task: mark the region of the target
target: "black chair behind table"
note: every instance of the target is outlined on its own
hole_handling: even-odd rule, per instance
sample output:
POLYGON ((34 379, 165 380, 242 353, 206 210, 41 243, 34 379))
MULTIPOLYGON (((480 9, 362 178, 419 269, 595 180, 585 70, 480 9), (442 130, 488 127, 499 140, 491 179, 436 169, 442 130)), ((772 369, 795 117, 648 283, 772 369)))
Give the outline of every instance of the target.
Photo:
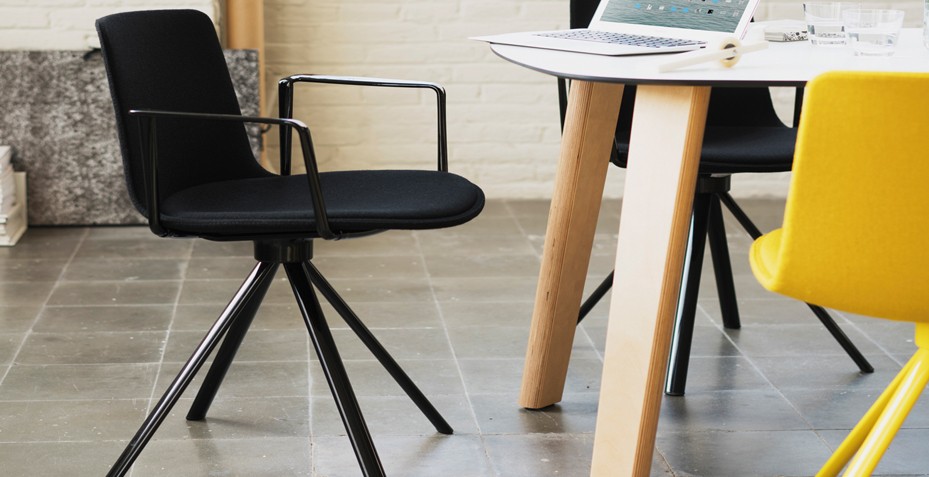
POLYGON ((433 229, 463 224, 479 214, 485 201, 481 189, 465 179, 447 171, 445 147, 444 90, 433 83, 301 75, 280 80, 281 118, 242 117, 212 21, 197 11, 149 11, 118 14, 98 19, 97 26, 116 112, 119 139, 130 195, 137 209, 147 217, 152 232, 164 237, 198 237, 213 241, 253 241, 256 265, 108 474, 124 475, 216 345, 223 341, 188 415, 189 420, 203 419, 279 266, 284 268, 364 476, 385 475, 316 295, 318 289, 439 431, 450 435, 452 429, 311 262, 314 239, 335 239, 366 235, 389 229, 433 229), (290 118, 294 83, 314 82, 430 89, 438 95, 438 170, 363 170, 319 173, 317 169, 309 129, 301 122, 290 118), (269 173, 259 166, 251 152, 243 124, 248 122, 276 125, 281 129, 281 175, 269 173), (291 133, 298 136, 307 174, 290 175, 291 133))
MULTIPOLYGON (((712 88, 694 200, 691 230, 685 261, 681 300, 678 307, 672 342, 665 392, 670 395, 684 395, 705 246, 708 238, 724 327, 731 329, 740 329, 740 320, 721 206, 725 205, 753 240, 763 235, 729 193, 732 173, 765 173, 790 171, 796 139, 796 129, 785 126, 776 115, 768 88, 746 87, 742 88, 712 88)), ((626 166, 636 89, 634 85, 627 85, 624 89, 613 149, 610 161, 620 167, 626 166)), ((873 372, 873 367, 821 306, 807 305, 864 374, 873 372)), ((571 28, 584 28, 589 24, 598 5, 599 0, 571 0, 571 28)), ((582 304, 578 320, 579 324, 612 286, 613 276, 611 272, 582 304)), ((562 125, 567 107, 568 81, 558 78, 562 125)), ((797 92, 795 124, 802 99, 802 89, 797 92)))

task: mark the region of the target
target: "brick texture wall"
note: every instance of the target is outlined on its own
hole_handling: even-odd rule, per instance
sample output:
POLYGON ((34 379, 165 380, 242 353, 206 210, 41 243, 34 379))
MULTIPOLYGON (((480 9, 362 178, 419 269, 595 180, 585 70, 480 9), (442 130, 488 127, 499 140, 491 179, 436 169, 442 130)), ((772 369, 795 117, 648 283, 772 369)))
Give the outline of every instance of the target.
MULTIPOLYGON (((449 125, 451 168, 478 182, 491 197, 546 197, 550 195, 560 135, 554 79, 510 64, 494 56, 485 44, 467 40, 471 36, 501 32, 566 27, 569 0, 266 0, 266 26, 269 88, 273 88, 274 78, 295 72, 345 74, 420 79, 444 83, 449 93, 449 125)), ((296 112, 312 125, 323 169, 400 165, 430 165, 433 157, 431 98, 428 93, 371 91, 340 87, 307 86, 298 90, 296 112)), ((734 194, 741 196, 784 196, 788 175, 741 175, 734 183, 734 194)), ((801 0, 765 0, 759 8, 757 19, 802 18, 801 0)), ((906 8, 909 26, 918 25, 922 15, 918 1, 888 2, 888 6, 906 8)), ((622 195, 622 172, 612 167, 604 195, 615 197, 622 195)), ((774 91, 785 118, 791 116, 792 92, 774 91)), ((276 139, 270 138, 270 147, 276 147, 276 139)))
MULTIPOLYGON (((265 0, 269 108, 275 113, 275 80, 292 73, 325 73, 429 80, 445 84, 449 95, 449 146, 452 170, 475 180, 493 198, 530 198, 550 196, 560 136, 554 79, 507 63, 493 55, 485 44, 466 39, 471 36, 510 31, 559 28, 567 25, 568 0, 265 0)), ((311 124, 323 170, 363 167, 428 167, 434 162, 434 102, 430 93, 407 90, 391 91, 350 87, 301 85, 297 92, 296 115, 311 124)), ((143 8, 191 7, 218 16, 220 0, 0 0, 0 49, 83 49, 94 42, 93 19, 111 12, 143 8)), ((742 196, 784 196, 787 175, 743 176, 734 181, 734 194, 742 196)), ((801 0, 763 0, 757 19, 801 18, 801 0)), ((907 10, 907 26, 917 26, 921 19, 921 3, 911 0, 882 3, 907 10)), ((622 171, 611 168, 605 196, 622 196, 622 171)), ((790 91, 775 91, 785 117, 789 117, 790 91)), ((276 136, 268 136, 269 158, 276 160, 276 136)))
POLYGON ((203 11, 216 20, 218 10, 218 0, 0 0, 0 50, 82 50, 98 44, 94 27, 95 19, 105 15, 122 11, 162 8, 193 8, 203 11))
MULTIPOLYGON (((524 1, 504 0, 267 0, 265 5, 268 72, 269 82, 290 73, 324 73, 426 80, 442 83, 448 91, 450 169, 477 181, 491 197, 543 197, 550 194, 560 135, 554 78, 511 65, 492 54, 486 44, 466 39, 471 36, 521 29, 548 29, 566 26, 567 2, 547 0, 524 1)), ((311 125, 323 169, 375 166, 432 166, 435 155, 433 94, 408 90, 390 91, 349 87, 305 85, 297 90, 296 113, 311 125)), ((273 149, 277 140, 269 138, 273 149)))

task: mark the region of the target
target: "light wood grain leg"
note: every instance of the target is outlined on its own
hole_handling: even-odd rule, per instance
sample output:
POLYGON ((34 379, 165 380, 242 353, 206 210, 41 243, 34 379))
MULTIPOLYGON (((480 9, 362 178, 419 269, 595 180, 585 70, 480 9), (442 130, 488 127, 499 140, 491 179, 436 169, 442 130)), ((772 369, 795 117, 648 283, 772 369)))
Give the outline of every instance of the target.
POLYGON ((592 476, 649 476, 674 317, 677 304, 710 87, 686 86, 638 86, 620 226, 614 283, 608 328, 592 467, 592 476))
POLYGON ((542 263, 536 296, 519 405, 533 409, 545 407, 561 400, 598 215, 623 88, 623 85, 574 81, 571 88, 566 122, 545 239, 542 263))

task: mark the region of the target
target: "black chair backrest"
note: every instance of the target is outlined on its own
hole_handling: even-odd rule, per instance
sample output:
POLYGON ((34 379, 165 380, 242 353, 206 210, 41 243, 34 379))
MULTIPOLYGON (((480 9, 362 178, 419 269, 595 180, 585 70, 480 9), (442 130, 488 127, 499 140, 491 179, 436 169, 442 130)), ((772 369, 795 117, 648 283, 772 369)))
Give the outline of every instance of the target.
POLYGON ((600 2, 599 0, 571 0, 569 5, 570 11, 570 28, 587 28, 589 25, 593 17, 600 2))
MULTIPOLYGON (((145 179, 137 120, 127 115, 130 109, 146 109, 204 113, 241 114, 225 60, 211 19, 202 12, 190 10, 165 10, 122 13, 100 18, 96 23, 116 114, 117 129, 130 196, 139 211, 147 215, 145 179)), ((163 197, 193 185, 254 176, 262 172, 250 149, 244 125, 236 122, 162 119, 158 123, 159 193, 163 197)))
MULTIPOLYGON (((707 126, 747 126, 770 127, 783 125, 775 112, 768 87, 746 87, 744 88, 713 88, 708 111, 707 126)), ((617 128, 617 141, 628 143, 633 114, 633 108, 636 89, 634 85, 627 85, 624 90, 617 128)), ((588 27, 601 0, 570 0, 570 28, 584 28, 588 27)))

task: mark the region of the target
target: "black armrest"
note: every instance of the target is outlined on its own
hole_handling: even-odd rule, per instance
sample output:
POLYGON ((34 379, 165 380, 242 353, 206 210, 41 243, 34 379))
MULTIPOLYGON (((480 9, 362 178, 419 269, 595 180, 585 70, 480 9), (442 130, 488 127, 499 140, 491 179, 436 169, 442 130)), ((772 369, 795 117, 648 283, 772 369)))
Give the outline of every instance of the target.
MULTIPOLYGON (((438 171, 448 171, 447 154, 446 94, 443 87, 437 83, 403 80, 346 76, 317 75, 309 74, 296 74, 279 80, 279 105, 281 118, 291 118, 293 114, 293 84, 300 82, 335 84, 382 87, 407 88, 416 88, 431 89, 436 93, 437 103, 437 141, 438 171)), ((290 169, 290 130, 282 128, 280 132, 281 136, 281 168, 283 172, 290 169)))
POLYGON ((171 233, 161 225, 159 210, 157 143, 156 136, 157 132, 156 127, 157 120, 161 118, 172 119, 194 119, 228 121, 277 125, 288 131, 296 130, 299 136, 315 215, 317 222, 317 233, 324 239, 338 238, 332 231, 329 224, 320 183, 319 174, 309 128, 301 121, 288 118, 276 118, 254 117, 225 114, 195 113, 151 110, 131 110, 128 115, 140 118, 140 140, 143 162, 146 166, 146 178, 149 220, 150 229, 157 235, 164 236, 171 233))

